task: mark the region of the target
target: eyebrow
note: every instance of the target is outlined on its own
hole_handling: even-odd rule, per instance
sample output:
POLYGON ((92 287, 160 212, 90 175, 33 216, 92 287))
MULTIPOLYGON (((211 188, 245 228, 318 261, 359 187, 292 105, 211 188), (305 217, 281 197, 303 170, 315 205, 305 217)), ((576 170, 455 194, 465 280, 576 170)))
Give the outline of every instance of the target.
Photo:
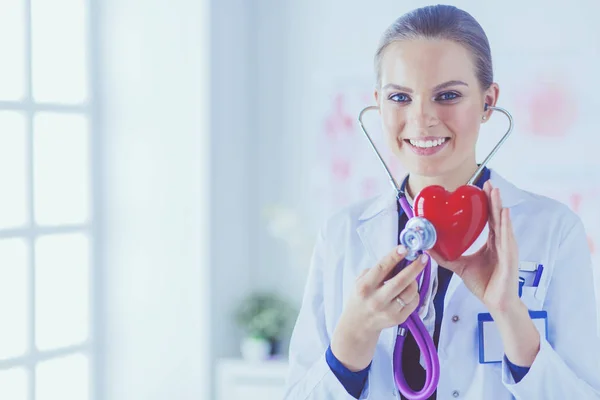
MULTIPOLYGON (((439 84, 433 88, 434 92, 444 89, 451 86, 462 85, 468 87, 468 84, 462 81, 458 80, 451 80, 446 82, 439 84)), ((384 90, 390 88, 401 91, 409 93, 413 93, 413 90, 409 88, 395 84, 391 83, 385 85, 382 89, 384 90)))

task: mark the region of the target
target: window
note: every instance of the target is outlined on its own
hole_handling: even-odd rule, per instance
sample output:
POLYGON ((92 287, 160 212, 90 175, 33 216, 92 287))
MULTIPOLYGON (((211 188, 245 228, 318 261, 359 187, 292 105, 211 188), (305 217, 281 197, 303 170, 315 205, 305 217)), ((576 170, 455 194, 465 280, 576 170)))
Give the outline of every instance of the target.
POLYGON ((3 0, 0 15, 0 47, 3 56, 0 68, 0 319, 0 399, 23 400, 92 400, 95 357, 93 298, 95 227, 94 209, 95 167, 93 117, 92 55, 93 0, 3 0))

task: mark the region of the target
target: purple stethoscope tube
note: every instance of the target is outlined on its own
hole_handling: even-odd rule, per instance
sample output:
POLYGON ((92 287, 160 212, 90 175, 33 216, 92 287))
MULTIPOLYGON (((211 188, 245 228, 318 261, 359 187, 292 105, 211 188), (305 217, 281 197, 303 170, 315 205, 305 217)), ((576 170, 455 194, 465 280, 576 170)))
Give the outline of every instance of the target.
MULTIPOLYGON (((435 391, 439 381, 440 371, 439 359, 434 342, 427 329, 419 316, 418 311, 422 306, 430 284, 431 261, 428 260, 427 265, 417 278, 418 282, 423 277, 419 295, 420 296, 419 305, 403 324, 399 325, 397 338, 395 343, 393 361, 395 382, 397 387, 406 398, 412 400, 427 400, 435 391), (417 392, 412 389, 406 382, 402 368, 402 356, 407 330, 411 332, 417 344, 424 359, 426 372, 425 384, 421 390, 417 392)), ((405 196, 398 199, 400 204, 409 219, 413 218, 414 214, 405 196)), ((403 268, 407 265, 408 260, 402 260, 401 267, 403 268)))

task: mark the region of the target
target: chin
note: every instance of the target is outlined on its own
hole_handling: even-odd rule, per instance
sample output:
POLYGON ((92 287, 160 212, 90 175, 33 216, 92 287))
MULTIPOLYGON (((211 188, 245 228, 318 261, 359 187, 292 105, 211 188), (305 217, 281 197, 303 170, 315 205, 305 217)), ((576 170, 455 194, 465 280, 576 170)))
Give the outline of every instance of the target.
POLYGON ((409 173, 421 176, 428 177, 435 177, 444 175, 449 172, 449 168, 445 167, 445 163, 437 161, 432 161, 426 162, 424 161, 420 162, 416 162, 410 165, 408 169, 409 173))

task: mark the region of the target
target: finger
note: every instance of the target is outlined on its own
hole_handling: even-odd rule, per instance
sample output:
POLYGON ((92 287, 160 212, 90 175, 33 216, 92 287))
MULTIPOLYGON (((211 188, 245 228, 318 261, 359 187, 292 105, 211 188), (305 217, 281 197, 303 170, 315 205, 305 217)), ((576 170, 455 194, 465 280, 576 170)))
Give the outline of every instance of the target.
POLYGON ((484 185, 484 189, 487 189, 486 193, 488 202, 488 230, 489 228, 488 241, 496 244, 496 233, 498 229, 497 223, 497 219, 495 216, 495 210, 496 202, 494 201, 495 191, 492 185, 488 179, 484 185))
POLYGON ((375 288, 379 287, 381 283, 390 273, 398 263, 404 259, 407 251, 404 246, 400 245, 379 261, 377 265, 369 270, 367 274, 364 277, 365 284, 369 285, 371 288, 375 288))
POLYGON ((461 261, 462 257, 458 259, 453 261, 449 261, 433 248, 428 250, 427 251, 428 256, 429 255, 431 259, 435 260, 435 261, 438 265, 442 265, 446 268, 454 272, 456 272, 454 270, 461 261))
POLYGON ((502 213, 502 240, 504 248, 502 249, 505 251, 512 251, 513 245, 516 245, 516 241, 514 237, 514 233, 509 209, 505 208, 502 213))
POLYGON ((501 211, 503 207, 500 190, 499 188, 495 188, 494 191, 495 193, 493 197, 495 202, 496 207, 495 208, 496 212, 495 216, 497 221, 501 220, 500 219, 500 211, 501 211))
POLYGON ((415 298, 419 297, 419 295, 418 284, 416 280, 413 280, 404 290, 396 295, 396 297, 400 297, 404 302, 408 304, 412 302, 415 298))
POLYGON ((502 209, 501 212, 500 226, 503 228, 500 235, 501 241, 503 245, 507 243, 508 238, 507 231, 506 226, 507 228, 507 222, 506 220, 508 209, 502 209))
POLYGON ((369 268, 365 268, 367 269, 362 270, 358 277, 356 278, 356 282, 360 281, 361 279, 362 278, 368 273, 370 269, 369 268))
POLYGON ((512 257, 511 252, 511 242, 509 224, 509 210, 505 208, 506 209, 502 209, 501 216, 501 222, 502 230, 500 244, 498 251, 501 262, 499 264, 500 267, 506 275, 506 276, 510 276, 511 274, 510 268, 512 263, 510 261, 512 257))
POLYGON ((402 323, 406 321, 411 314, 416 310, 419 304, 419 296, 415 296, 405 307, 401 306, 398 302, 394 301, 389 303, 388 312, 389 318, 397 325, 402 323))
POLYGON ((413 280, 404 289, 398 292, 394 293, 388 290, 384 291, 382 289, 376 293, 378 300, 385 304, 391 302, 395 302, 401 305, 403 302, 406 305, 412 302, 414 298, 419 296, 417 280, 413 280))
POLYGON ((510 254, 515 273, 518 275, 518 261, 514 261, 519 259, 518 250, 518 246, 515 235, 512 222, 511 214, 508 208, 507 211, 507 230, 509 238, 508 247, 508 254, 510 254))
POLYGON ((492 188, 493 190, 493 185, 492 185, 490 180, 488 180, 484 183, 483 188, 483 189, 486 194, 489 200, 491 193, 492 188))
POLYGON ((435 250, 435 248, 433 248, 428 250, 427 251, 427 252, 438 264, 443 265, 448 262, 440 253, 435 250))
POLYGON ((494 226, 493 215, 493 211, 492 213, 493 208, 492 195, 493 187, 490 181, 489 180, 484 183, 484 192, 485 192, 488 203, 488 208, 489 228, 491 232, 493 232, 494 226))
POLYGON ((496 211, 497 211, 496 192, 497 191, 495 188, 490 191, 489 206, 490 222, 491 228, 495 230, 497 227, 499 221, 498 218, 496 211))
MULTIPOLYGON (((412 282, 416 283, 416 278, 426 265, 429 257, 425 254, 418 258, 388 281, 378 291, 376 295, 382 301, 391 301, 400 293, 406 289, 412 282)), ((402 299, 406 301, 407 299, 402 299)))
POLYGON ((515 248, 517 244, 516 240, 513 226, 512 221, 511 213, 508 208, 507 211, 507 225, 508 235, 510 239, 511 244, 515 246, 515 248))
POLYGON ((442 265, 445 268, 451 271, 460 275, 460 273, 464 267, 466 258, 468 256, 462 256, 452 261, 446 259, 438 252, 434 249, 430 249, 426 252, 430 255, 430 257, 434 259, 438 265, 442 265))
POLYGON ((492 217, 492 224, 494 235, 497 240, 500 239, 501 231, 502 227, 501 222, 501 214, 502 206, 499 189, 496 188, 492 190, 492 197, 491 195, 492 205, 491 209, 492 217))

